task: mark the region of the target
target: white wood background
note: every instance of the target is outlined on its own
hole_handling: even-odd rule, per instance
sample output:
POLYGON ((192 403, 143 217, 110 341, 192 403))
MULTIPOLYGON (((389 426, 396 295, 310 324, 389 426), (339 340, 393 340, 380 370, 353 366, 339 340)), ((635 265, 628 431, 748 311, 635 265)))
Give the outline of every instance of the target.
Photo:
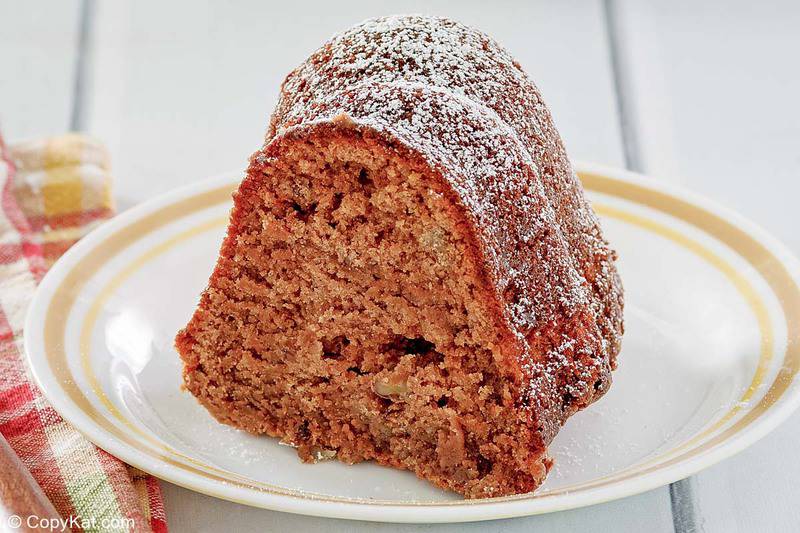
MULTIPOLYGON (((489 32, 509 48, 538 83, 550 105, 573 158, 627 167, 680 183, 736 209, 769 229, 800 255, 797 200, 800 195, 800 6, 799 2, 594 0, 549 2, 443 2, 370 0, 267 2, 249 1, 30 1, 0 0, 0 128, 10 141, 79 129, 99 137, 111 148, 119 203, 123 209, 174 187, 218 173, 244 167, 248 156, 259 144, 282 77, 329 35, 367 17, 381 14, 421 12, 451 16, 489 32)), ((451 526, 415 526, 318 519, 254 509, 213 499, 163 482, 168 521, 172 531, 488 531, 492 532, 559 531, 747 532, 800 530, 800 464, 796 452, 800 431, 800 415, 794 415, 786 424, 746 451, 687 480, 642 495, 584 509, 520 519, 451 526)))

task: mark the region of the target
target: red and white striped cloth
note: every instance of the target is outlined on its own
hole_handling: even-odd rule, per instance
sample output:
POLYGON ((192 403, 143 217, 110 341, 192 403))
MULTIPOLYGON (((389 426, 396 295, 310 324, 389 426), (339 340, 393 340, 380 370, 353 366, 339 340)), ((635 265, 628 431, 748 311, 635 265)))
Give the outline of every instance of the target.
POLYGON ((25 314, 36 286, 52 263, 78 239, 113 213, 107 153, 101 145, 83 136, 73 134, 6 147, 0 136, 0 331, 0 431, 57 509, 73 530, 100 531, 143 531, 166 532, 167 526, 159 484, 155 478, 127 465, 96 447, 70 426, 49 405, 28 376, 22 349, 22 331, 25 314))

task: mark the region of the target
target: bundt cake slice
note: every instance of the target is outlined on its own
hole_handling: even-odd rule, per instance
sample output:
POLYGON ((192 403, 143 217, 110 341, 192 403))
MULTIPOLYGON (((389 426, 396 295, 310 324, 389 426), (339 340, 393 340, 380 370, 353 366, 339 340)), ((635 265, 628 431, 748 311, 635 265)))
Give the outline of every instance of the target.
POLYGON ((304 461, 335 458, 350 463, 367 460, 403 469, 471 498, 530 492, 542 482, 551 464, 545 449, 567 417, 607 391, 622 329, 622 293, 609 249, 563 152, 563 147, 536 90, 502 49, 478 32, 446 20, 420 17, 394 17, 369 21, 333 39, 286 79, 264 148, 255 153, 238 192, 219 260, 193 317, 175 341, 184 363, 184 384, 217 419, 250 432, 275 436, 294 446, 304 461), (528 106, 512 112, 505 106, 528 106))

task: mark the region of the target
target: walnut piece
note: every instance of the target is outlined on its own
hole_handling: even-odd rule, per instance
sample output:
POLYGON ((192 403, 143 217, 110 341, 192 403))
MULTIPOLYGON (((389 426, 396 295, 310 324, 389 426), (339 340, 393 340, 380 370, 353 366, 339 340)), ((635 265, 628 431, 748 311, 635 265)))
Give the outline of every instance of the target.
POLYGON ((394 373, 387 376, 379 376, 373 383, 373 391, 380 397, 394 401, 403 401, 409 392, 407 380, 408 376, 404 373, 394 373))

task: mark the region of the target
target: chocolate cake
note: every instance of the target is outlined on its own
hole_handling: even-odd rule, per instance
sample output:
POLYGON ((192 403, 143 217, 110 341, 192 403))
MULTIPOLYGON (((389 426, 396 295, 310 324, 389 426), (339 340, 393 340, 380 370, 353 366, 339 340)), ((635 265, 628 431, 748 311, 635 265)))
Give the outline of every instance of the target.
POLYGON ((606 393, 621 344, 623 298, 612 251, 603 237, 539 91, 507 52, 486 35, 448 19, 400 16, 369 20, 333 38, 286 78, 263 147, 255 153, 239 188, 218 262, 194 315, 175 341, 184 363, 184 384, 218 420, 250 432, 278 437, 296 447, 303 461, 335 458, 348 463, 368 460, 414 472, 420 477, 474 499, 530 492, 543 481, 552 463, 545 449, 568 417, 606 393))

